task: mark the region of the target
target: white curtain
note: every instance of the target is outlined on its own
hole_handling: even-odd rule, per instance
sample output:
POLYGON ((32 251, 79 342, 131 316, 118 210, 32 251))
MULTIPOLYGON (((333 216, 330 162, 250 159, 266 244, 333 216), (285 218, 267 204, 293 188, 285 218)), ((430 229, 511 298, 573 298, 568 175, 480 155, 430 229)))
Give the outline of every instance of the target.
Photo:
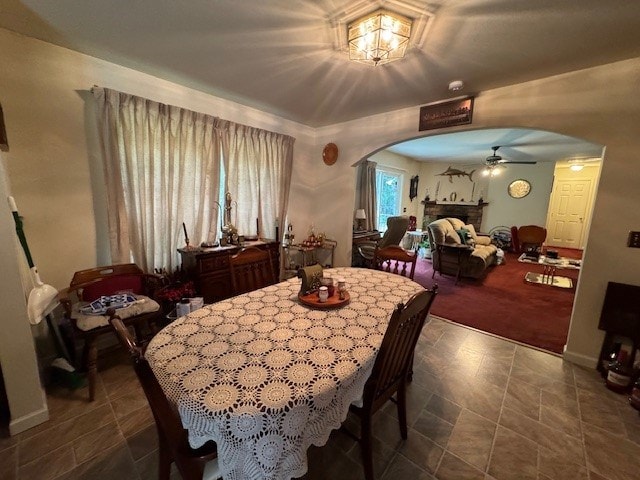
POLYGON ((171 271, 180 263, 176 249, 185 245, 182 223, 184 222, 192 245, 215 235, 218 211, 214 203, 219 198, 220 160, 219 141, 215 140, 217 118, 103 88, 94 88, 93 93, 98 105, 98 122, 101 136, 107 193, 109 229, 112 263, 134 262, 146 271, 163 267, 171 271))
POLYGON ((292 172, 294 138, 248 126, 222 121, 219 126, 223 140, 223 156, 226 174, 226 187, 237 204, 236 215, 232 220, 238 229, 238 234, 257 235, 266 238, 276 239, 276 223, 279 232, 283 232, 292 172))
POLYGON ((111 253, 113 263, 133 261, 146 271, 158 268, 173 270, 181 263, 176 249, 185 245, 182 223, 186 225, 191 245, 199 245, 202 241, 217 239, 220 222, 218 206, 224 162, 225 190, 230 192, 233 199, 232 220, 241 235, 259 235, 264 238, 275 238, 275 224, 283 232, 291 180, 294 138, 226 121, 210 116, 107 89, 95 87, 93 92, 98 104, 97 112, 105 166, 111 253))

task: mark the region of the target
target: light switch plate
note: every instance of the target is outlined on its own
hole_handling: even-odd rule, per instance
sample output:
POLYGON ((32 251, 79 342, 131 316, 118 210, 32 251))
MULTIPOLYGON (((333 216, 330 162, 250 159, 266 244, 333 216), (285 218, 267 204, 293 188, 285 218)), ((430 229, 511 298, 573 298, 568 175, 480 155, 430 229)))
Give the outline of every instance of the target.
POLYGON ((627 245, 631 248, 640 248, 640 231, 630 231, 629 234, 627 245))

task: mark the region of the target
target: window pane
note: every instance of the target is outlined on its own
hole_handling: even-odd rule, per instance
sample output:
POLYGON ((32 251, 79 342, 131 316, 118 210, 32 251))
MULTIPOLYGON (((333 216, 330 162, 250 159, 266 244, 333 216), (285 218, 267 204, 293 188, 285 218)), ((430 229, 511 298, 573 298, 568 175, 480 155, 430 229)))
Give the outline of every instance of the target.
POLYGON ((402 185, 402 179, 400 174, 378 169, 376 173, 377 191, 377 225, 379 230, 386 231, 386 226, 387 218, 391 216, 396 216, 400 214, 401 195, 402 185))

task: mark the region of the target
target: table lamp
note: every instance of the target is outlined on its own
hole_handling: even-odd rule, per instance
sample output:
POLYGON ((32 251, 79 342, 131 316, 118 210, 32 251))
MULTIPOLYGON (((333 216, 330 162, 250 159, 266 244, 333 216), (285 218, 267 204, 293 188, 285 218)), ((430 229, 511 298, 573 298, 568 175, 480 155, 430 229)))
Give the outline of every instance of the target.
POLYGON ((364 220, 366 220, 366 214, 364 209, 357 209, 355 214, 355 218, 357 221, 357 227, 356 227, 358 231, 364 230, 363 223, 364 220))

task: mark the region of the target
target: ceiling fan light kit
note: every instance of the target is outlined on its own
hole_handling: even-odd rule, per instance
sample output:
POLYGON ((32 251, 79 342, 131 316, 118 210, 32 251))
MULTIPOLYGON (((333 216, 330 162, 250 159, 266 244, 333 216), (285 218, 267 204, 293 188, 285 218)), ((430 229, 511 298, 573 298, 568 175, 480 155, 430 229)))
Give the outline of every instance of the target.
POLYGON ((535 164, 538 162, 532 161, 518 161, 506 160, 501 156, 497 154, 498 149, 502 146, 492 146, 491 149, 494 152, 486 158, 484 162, 486 166, 483 172, 483 176, 489 176, 493 177, 499 175, 501 171, 505 164, 535 164))

